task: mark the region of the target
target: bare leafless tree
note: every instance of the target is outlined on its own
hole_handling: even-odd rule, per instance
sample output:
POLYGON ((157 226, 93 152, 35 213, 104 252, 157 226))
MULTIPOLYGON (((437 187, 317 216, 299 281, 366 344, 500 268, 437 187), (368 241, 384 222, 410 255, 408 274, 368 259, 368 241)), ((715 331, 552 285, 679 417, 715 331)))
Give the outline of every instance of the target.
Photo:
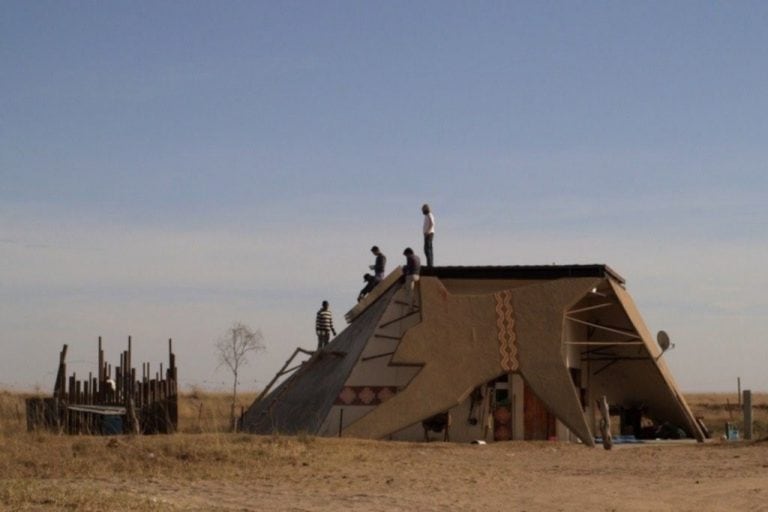
POLYGON ((257 353, 264 350, 263 337, 259 330, 254 331, 247 326, 236 321, 216 343, 216 351, 220 366, 226 366, 233 373, 233 391, 230 420, 233 431, 237 428, 236 411, 238 380, 240 369, 247 364, 249 353, 257 353))

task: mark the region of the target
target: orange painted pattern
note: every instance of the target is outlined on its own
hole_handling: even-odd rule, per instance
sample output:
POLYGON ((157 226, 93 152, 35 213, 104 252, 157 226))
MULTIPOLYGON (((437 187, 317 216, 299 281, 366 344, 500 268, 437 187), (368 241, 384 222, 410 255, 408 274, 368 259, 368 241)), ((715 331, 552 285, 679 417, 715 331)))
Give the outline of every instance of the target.
POLYGON ((517 358, 517 352, 515 326, 514 312, 511 301, 512 295, 510 289, 493 294, 496 301, 497 327, 501 367, 508 372, 512 372, 517 370, 519 366, 517 358))

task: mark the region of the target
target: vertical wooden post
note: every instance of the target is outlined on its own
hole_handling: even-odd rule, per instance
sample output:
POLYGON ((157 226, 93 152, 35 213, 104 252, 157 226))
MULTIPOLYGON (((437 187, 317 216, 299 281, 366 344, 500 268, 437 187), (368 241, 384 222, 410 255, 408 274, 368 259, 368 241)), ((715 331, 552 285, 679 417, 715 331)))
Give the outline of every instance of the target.
POLYGON ((126 397, 132 397, 133 386, 132 381, 132 336, 128 336, 128 345, 126 367, 127 379, 126 393, 126 397))
POLYGON ((61 352, 60 353, 59 365, 55 384, 54 389, 54 398, 61 398, 65 395, 66 381, 66 357, 68 345, 64 344, 61 352))
POLYGON ((753 436, 752 400, 751 390, 743 390, 743 399, 742 403, 744 426, 744 434, 743 438, 746 440, 752 440, 753 436))
POLYGON ((135 406, 134 402, 132 398, 128 398, 126 403, 126 407, 127 417, 129 425, 129 433, 135 435, 141 434, 140 428, 139 421, 136 414, 135 406))
POLYGON ((737 377, 737 394, 738 406, 742 408, 742 394, 740 378, 741 377, 737 377))
POLYGON ((168 343, 169 357, 168 378, 169 395, 168 412, 170 423, 170 433, 176 430, 178 426, 178 405, 177 370, 175 362, 175 355, 172 348, 172 339, 169 338, 168 343))
POLYGON ((98 378, 99 386, 97 395, 99 401, 103 402, 105 395, 105 383, 106 379, 104 367, 104 355, 102 347, 102 338, 100 335, 98 338, 98 378))

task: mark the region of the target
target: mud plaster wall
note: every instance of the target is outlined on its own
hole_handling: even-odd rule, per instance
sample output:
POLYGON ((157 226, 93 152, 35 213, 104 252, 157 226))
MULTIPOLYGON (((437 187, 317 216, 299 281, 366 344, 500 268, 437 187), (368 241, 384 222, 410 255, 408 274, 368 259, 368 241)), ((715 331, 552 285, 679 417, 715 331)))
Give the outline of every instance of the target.
POLYGON ((492 295, 472 296, 458 296, 450 294, 436 277, 423 277, 418 285, 422 305, 421 322, 407 331, 402 339, 392 360, 392 364, 424 365, 406 388, 344 431, 344 435, 359 437, 381 438, 457 405, 476 387, 504 373, 500 363, 496 326, 495 302, 492 295))
MULTIPOLYGON (((343 435, 380 438, 457 405, 477 386, 506 373, 501 364, 495 295, 456 295, 449 293, 436 277, 424 277, 420 284, 422 310, 420 323, 406 332, 392 360, 392 364, 421 364, 422 368, 407 388, 346 429, 343 435)), ((563 318, 565 310, 599 282, 600 278, 574 278, 541 282, 511 291, 514 308, 514 327, 519 360, 519 370, 530 387, 560 420, 588 445, 593 442, 562 354, 563 318)))
POLYGON ((534 280, 514 279, 441 279, 440 281, 450 293, 458 295, 473 295, 490 294, 504 290, 514 289, 542 283, 541 279, 534 280))
POLYGON ((395 386, 399 388, 406 386, 420 369, 412 366, 394 366, 390 364, 391 356, 375 357, 395 351, 399 342, 396 338, 400 338, 408 329, 418 324, 420 315, 408 315, 408 306, 404 304, 405 294, 402 288, 393 296, 371 338, 367 343, 356 366, 347 380, 344 386, 395 386))
POLYGON ((562 346, 565 311, 600 282, 601 278, 573 278, 554 280, 514 290, 513 296, 519 352, 520 372, 531 389, 555 416, 586 444, 593 445, 593 436, 588 426, 581 408, 580 401, 562 354, 562 346))

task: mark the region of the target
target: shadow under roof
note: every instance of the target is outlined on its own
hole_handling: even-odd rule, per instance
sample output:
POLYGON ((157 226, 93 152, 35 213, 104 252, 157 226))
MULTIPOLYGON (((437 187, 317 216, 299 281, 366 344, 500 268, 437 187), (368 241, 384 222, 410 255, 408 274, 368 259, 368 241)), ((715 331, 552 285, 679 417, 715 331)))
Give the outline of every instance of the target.
POLYGON ((547 280, 563 278, 584 277, 603 277, 610 278, 623 285, 625 283, 625 279, 607 265, 603 264, 583 264, 581 265, 529 265, 507 266, 444 266, 430 267, 422 266, 420 275, 449 279, 538 279, 547 280))

